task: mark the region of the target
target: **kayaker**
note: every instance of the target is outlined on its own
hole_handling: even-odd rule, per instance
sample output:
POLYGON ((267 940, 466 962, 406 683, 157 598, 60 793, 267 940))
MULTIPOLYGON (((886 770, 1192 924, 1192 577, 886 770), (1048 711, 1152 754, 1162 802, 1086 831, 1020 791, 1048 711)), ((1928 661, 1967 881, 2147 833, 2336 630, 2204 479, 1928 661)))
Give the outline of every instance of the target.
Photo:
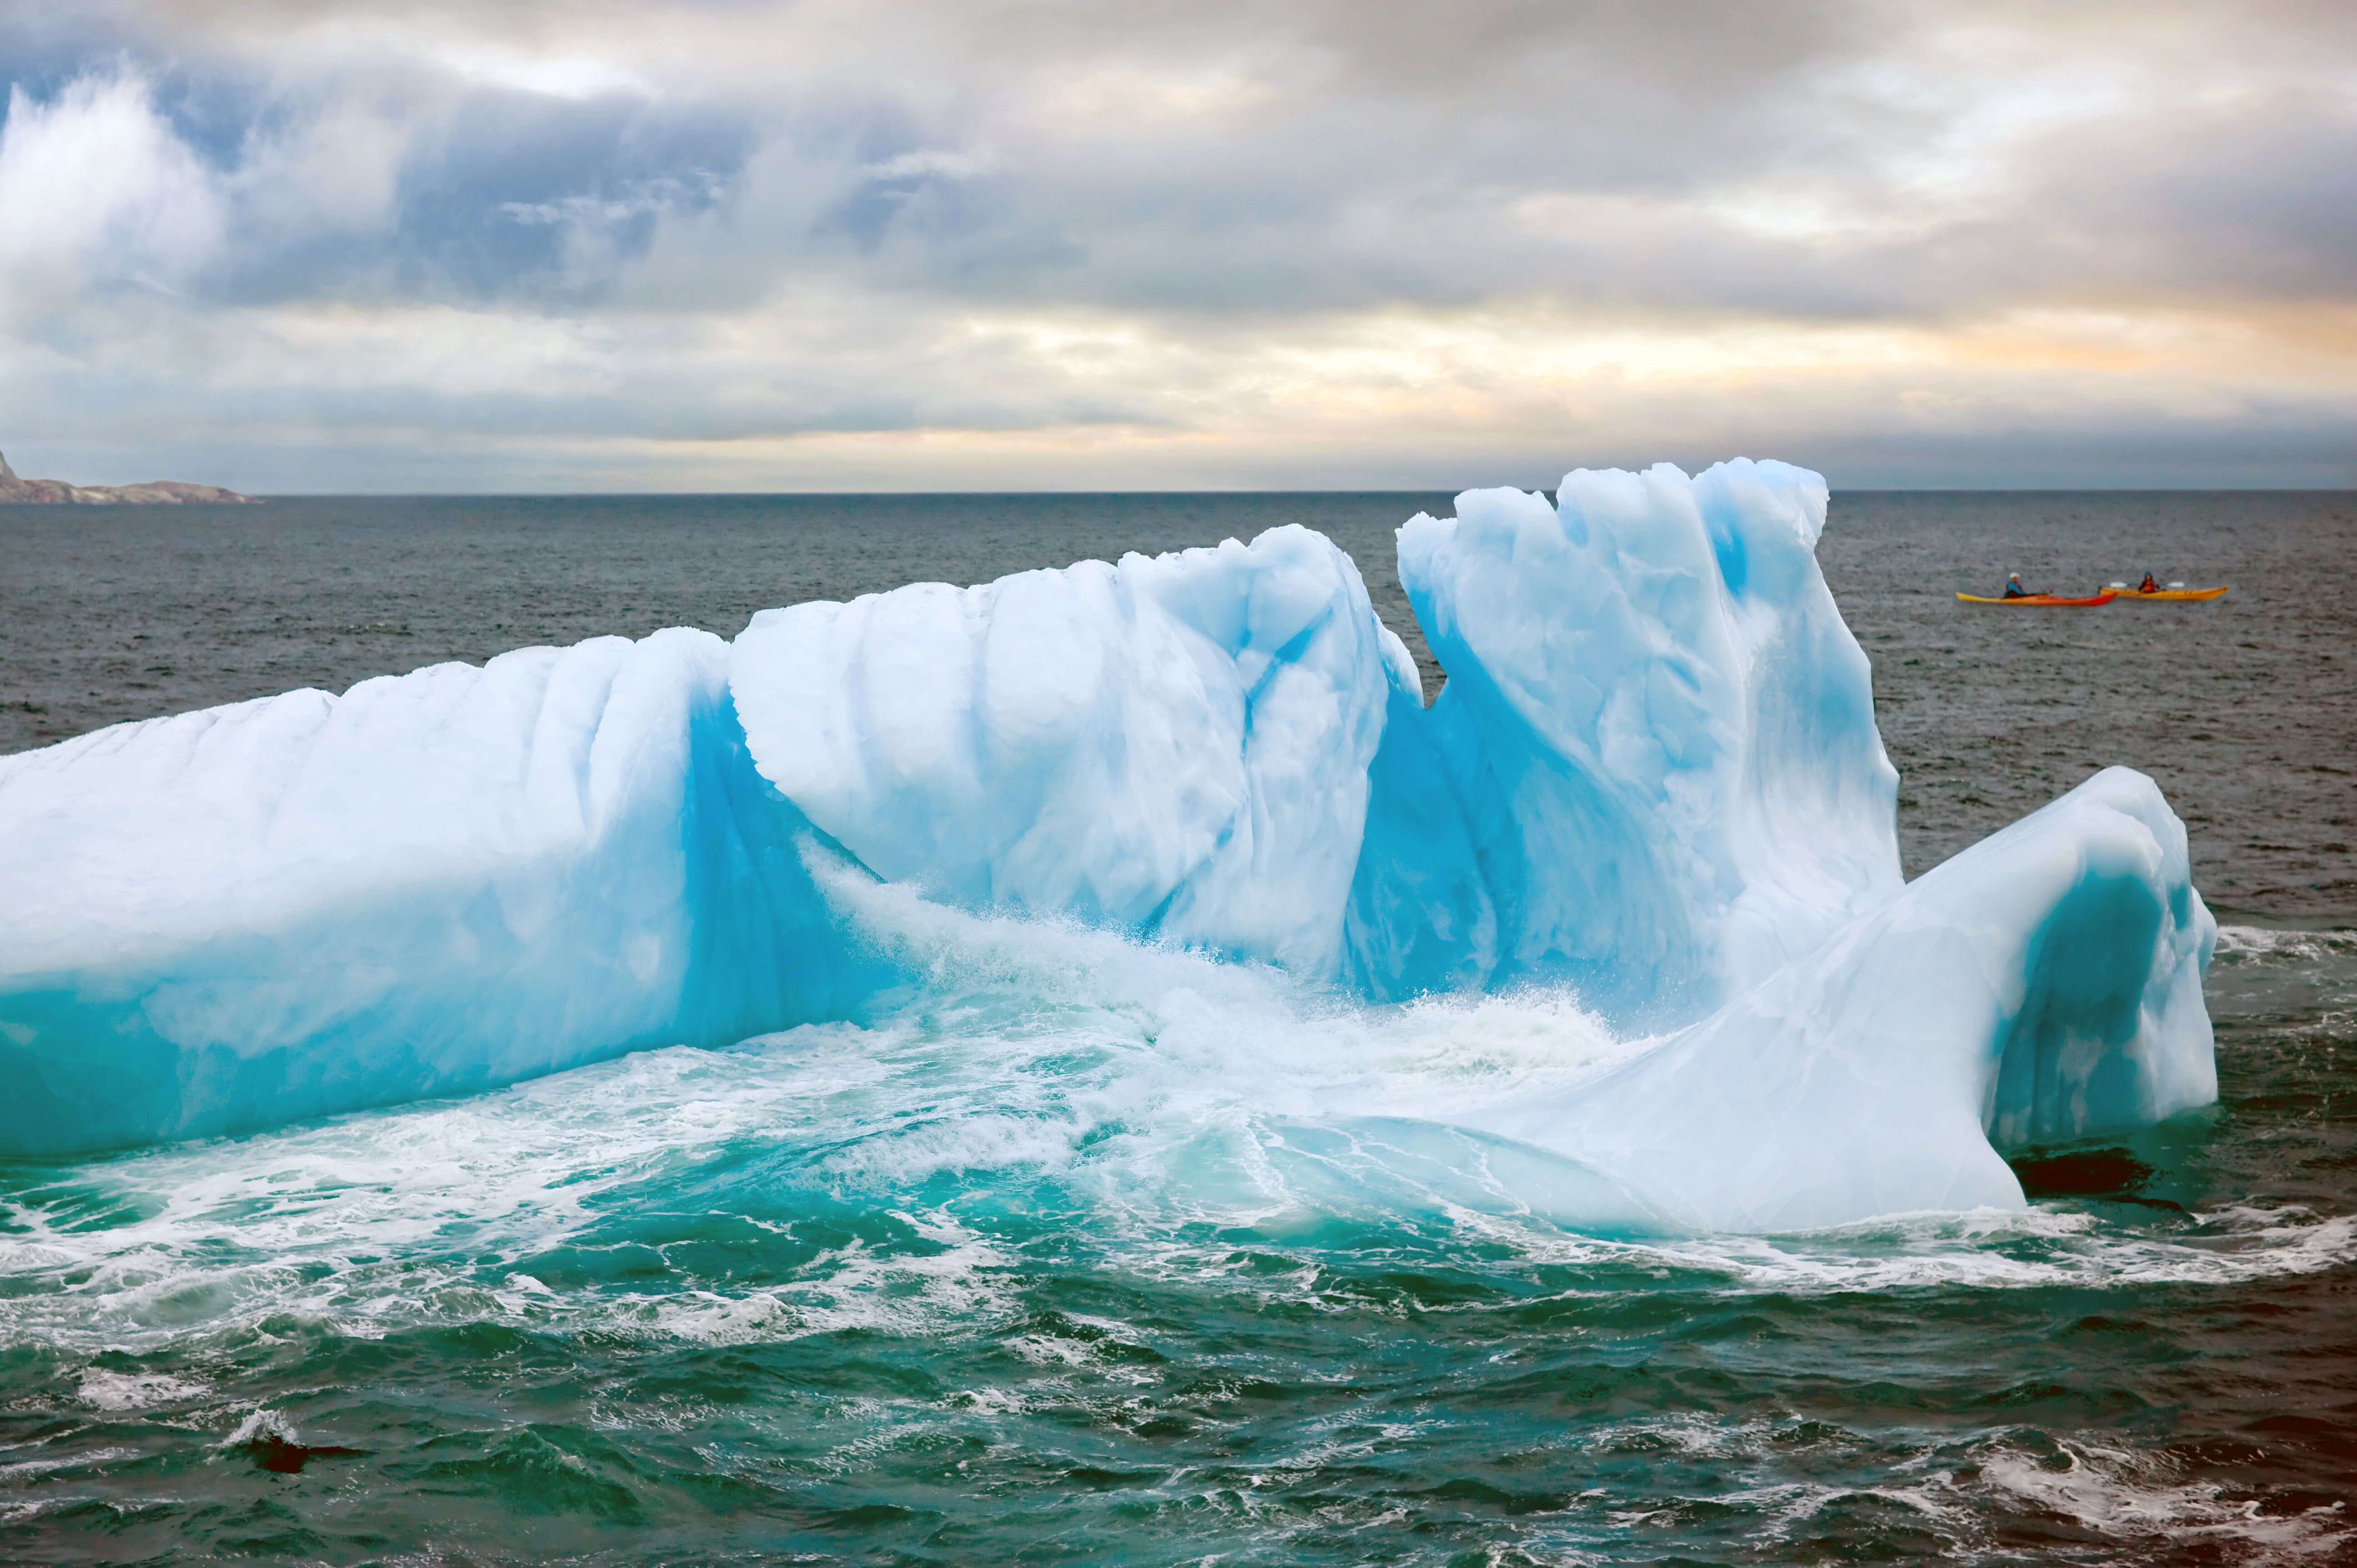
POLYGON ((2032 596, 2023 585, 2018 573, 2009 575, 2002 596, 2008 599, 2032 596))
POLYGON ((2144 576, 2136 591, 2140 593, 2148 594, 2159 591, 2160 585, 2153 575, 2147 572, 2144 576))

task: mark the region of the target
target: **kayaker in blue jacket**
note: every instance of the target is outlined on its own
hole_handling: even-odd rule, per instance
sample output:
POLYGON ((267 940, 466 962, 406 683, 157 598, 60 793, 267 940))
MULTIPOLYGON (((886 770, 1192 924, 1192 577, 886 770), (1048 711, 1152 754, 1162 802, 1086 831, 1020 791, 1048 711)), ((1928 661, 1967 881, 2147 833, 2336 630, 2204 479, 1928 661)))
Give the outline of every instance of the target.
POLYGON ((2009 575, 2002 596, 2008 599, 2032 596, 2023 585, 2018 573, 2009 575))

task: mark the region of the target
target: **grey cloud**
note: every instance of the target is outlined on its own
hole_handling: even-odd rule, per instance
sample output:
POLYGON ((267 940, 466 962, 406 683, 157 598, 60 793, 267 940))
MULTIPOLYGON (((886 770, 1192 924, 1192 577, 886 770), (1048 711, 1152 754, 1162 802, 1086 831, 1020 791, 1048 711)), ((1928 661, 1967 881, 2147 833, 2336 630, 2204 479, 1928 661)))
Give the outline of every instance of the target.
POLYGON ((2165 100, 2018 138, 1977 200, 1874 232, 1795 236, 1749 231, 1712 210, 1717 199, 1835 200, 1874 216, 1904 220, 1912 196, 1905 159, 1952 131, 1939 106, 1874 86, 1878 48, 1903 56, 1924 38, 1867 30, 1831 42, 1822 26, 1760 37, 1712 25, 1757 7, 1695 7, 1638 32, 1627 9, 1607 8, 1619 54, 1601 48, 1591 27, 1531 28, 1512 49, 1429 25, 1340 30, 1197 27, 1211 40, 1146 51, 1128 34, 1113 59, 1151 52, 1169 70, 1237 59, 1259 74, 1260 98, 1200 122, 1060 137, 1036 110, 1081 57, 1071 41, 1035 51, 999 47, 1005 90, 965 107, 966 124, 925 134, 1004 150, 993 177, 909 190, 851 189, 797 234, 756 219, 768 266, 829 265, 831 241, 848 238, 866 275, 891 287, 1162 309, 1350 309, 1386 301, 1458 304, 1528 294, 1621 306, 1929 316, 2143 278, 2156 286, 2272 289, 2284 252, 2197 266, 2187 233, 2310 227, 2339 186, 2335 124, 2346 99, 2311 87, 2308 116, 2271 81, 2243 85, 2266 102, 2244 129, 2283 144, 2239 180, 2209 177, 2222 163, 2214 125, 2186 135, 2182 105, 2165 100), (1552 233, 1528 220, 1531 203, 1588 205, 1594 219, 1552 233), (2104 170, 2102 191, 2072 190, 2056 167, 2104 170))
POLYGON ((2331 94, 2307 88, 2255 102, 2169 106, 2138 123, 2106 124, 2051 146, 2023 202, 2069 236, 2080 272, 2101 285, 2206 293, 2222 291, 2255 298, 2351 298, 2357 294, 2357 91, 2331 94))
MULTIPOLYGON (((375 281, 398 296, 600 298, 653 243, 656 226, 718 209, 721 221, 695 224, 702 277, 740 301, 810 271, 855 271, 886 289, 1166 309, 1351 309, 1386 301, 1457 304, 1532 294, 1621 306, 1932 315, 2139 273, 2157 285, 2271 290, 2296 260, 2338 281, 2346 188, 2347 90, 2274 88, 2221 137, 2217 113, 2159 103, 2023 140, 1982 202, 1889 233, 1798 237, 1750 231, 1714 213, 1719 199, 1821 200, 1888 214, 1909 201, 1903 159, 1952 132, 1943 105, 1884 84, 1896 62, 1936 80, 1943 68, 1936 11, 1686 4, 910 8, 900 28, 792 27, 799 12, 724 5, 603 12, 609 28, 662 15, 716 48, 741 27, 746 53, 649 99, 621 91, 578 101, 441 79, 414 60, 379 69, 374 85, 409 134, 396 220, 363 257, 338 245, 274 257, 271 237, 253 234, 221 275, 224 291, 245 299, 375 281), (1106 114, 1074 134, 1045 106, 1091 76, 1125 72, 1232 74, 1248 100, 1204 115, 1106 114), (2168 242, 2238 230, 2292 243, 2231 249, 2168 242), (1554 231, 1529 212, 1550 200, 1595 214, 1554 231), (740 178, 762 147, 787 188, 761 188, 740 178), (517 212, 570 214, 569 222, 517 223, 517 212)), ((254 128, 300 111, 302 82, 253 94, 251 57, 225 49, 216 100, 249 91, 254 128)), ((558 32, 546 7, 515 6, 476 16, 475 27, 532 42, 558 32)), ((182 38, 275 7, 168 6, 182 38)), ((371 91, 365 67, 348 61, 321 91, 371 91)), ((2320 12, 2276 6, 2276 19, 2340 35, 2320 12)), ((226 165, 231 136, 191 137, 226 165)))
MULTIPOLYGON (((74 81, 129 70, 202 170, 221 236, 175 273, 65 285, 70 267, 0 277, 0 417, 165 424, 200 382, 224 418, 353 451, 447 428, 524 443, 597 435, 724 441, 833 430, 1204 427, 1237 415, 1261 357, 1320 353, 1318 324, 1393 314, 1552 308, 1569 320, 1938 327, 2012 310, 2350 306, 2357 246, 2357 14, 2345 5, 2089 5, 1498 0, 1479 6, 1313 3, 851 5, 847 3, 328 4, 241 0, 78 5, 24 0, 0 21, 0 71, 44 104, 74 81), (511 320, 519 380, 480 375, 389 327, 448 306, 511 320), (287 331, 321 333, 339 309, 361 323, 342 365, 305 370, 300 350, 242 342, 258 313, 310 313, 287 331), (1022 338, 1014 316, 1150 338, 1129 371, 1022 338)), ((1879 411, 1907 387, 1860 374, 1844 401, 1789 402, 1791 440, 1842 449, 1832 419, 1935 467, 1975 443, 2031 444, 2040 424, 1957 403, 1941 435, 1879 411)), ((2329 388, 2293 406, 2223 399, 2219 430, 2300 429, 2299 450, 2330 469, 2331 418, 2348 401, 2329 388)), ((1638 417, 1776 435, 1784 412, 1618 392, 1638 417)))

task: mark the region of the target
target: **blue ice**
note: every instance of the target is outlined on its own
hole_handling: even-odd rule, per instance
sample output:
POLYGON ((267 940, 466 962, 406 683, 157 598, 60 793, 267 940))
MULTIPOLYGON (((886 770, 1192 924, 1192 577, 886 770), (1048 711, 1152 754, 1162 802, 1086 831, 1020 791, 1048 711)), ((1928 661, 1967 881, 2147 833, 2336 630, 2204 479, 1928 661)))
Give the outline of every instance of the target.
POLYGON ((586 642, 120 726, 0 763, 0 1154, 56 1154, 248 1130, 339 1111, 482 1089, 652 1045, 726 1043, 802 1021, 859 1017, 924 994, 926 975, 845 913, 844 886, 880 881, 950 908, 1084 924, 1286 972, 1375 1008, 1429 993, 1555 987, 1641 1049, 1606 1076, 1533 1101, 1448 1112, 1450 1125, 1592 1169, 1614 1215, 1672 1230, 1779 1230, 2024 1201, 2001 1150, 2147 1125, 2216 1097, 2201 985, 2215 927, 2192 887, 2184 831, 2148 779, 2115 768, 1909 885, 1900 876, 1893 771, 1875 729, 1869 669, 1815 566, 1824 482, 1789 465, 1733 461, 1700 474, 1574 471, 1556 496, 1480 489, 1399 530, 1401 580, 1449 682, 1428 708, 1408 650, 1377 619, 1350 558, 1300 527, 1207 549, 764 611, 731 643, 695 630, 586 642))

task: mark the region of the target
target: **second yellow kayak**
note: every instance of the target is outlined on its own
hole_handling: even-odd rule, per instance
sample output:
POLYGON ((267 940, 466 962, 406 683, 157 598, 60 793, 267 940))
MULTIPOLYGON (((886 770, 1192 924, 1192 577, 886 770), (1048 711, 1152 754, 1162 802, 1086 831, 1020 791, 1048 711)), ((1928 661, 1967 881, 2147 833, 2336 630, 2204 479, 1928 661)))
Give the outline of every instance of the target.
POLYGON ((2110 589, 2119 601, 2140 600, 2162 600, 2184 602, 2198 602, 2218 599, 2232 590, 2230 585, 2199 588, 2173 587, 2147 591, 2115 585, 2110 589))

